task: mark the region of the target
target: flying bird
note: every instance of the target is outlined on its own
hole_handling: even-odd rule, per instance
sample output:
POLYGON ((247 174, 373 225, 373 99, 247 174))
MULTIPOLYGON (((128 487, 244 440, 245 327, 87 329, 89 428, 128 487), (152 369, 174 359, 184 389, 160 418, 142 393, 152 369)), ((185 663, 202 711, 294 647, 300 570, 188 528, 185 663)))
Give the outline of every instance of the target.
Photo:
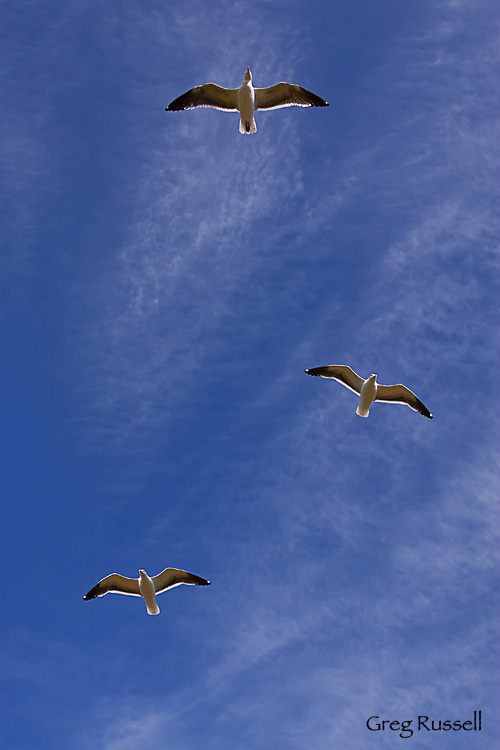
POLYGON ((314 107, 324 107, 329 106, 327 102, 313 93, 297 85, 282 82, 267 88, 254 88, 252 84, 252 75, 248 67, 244 79, 239 89, 226 89, 213 83, 209 83, 195 87, 177 98, 166 107, 166 111, 176 111, 190 109, 197 107, 209 107, 228 112, 240 112, 239 132, 243 134, 251 134, 257 131, 254 115, 254 111, 277 109, 291 106, 314 107))
POLYGON ((418 399, 416 395, 405 386, 400 384, 396 385, 381 385, 376 382, 377 375, 373 374, 365 380, 358 375, 349 367, 345 365, 328 365, 304 370, 309 375, 335 379, 346 387, 360 396, 360 403, 355 412, 362 417, 368 417, 371 405, 375 401, 404 404, 431 420, 433 416, 422 402, 418 399))
POLYGON ((89 600, 103 596, 108 593, 116 593, 141 597, 145 600, 148 614, 153 615, 159 614, 160 610, 156 602, 156 595, 182 584, 207 586, 211 582, 189 572, 172 568, 166 568, 159 574, 150 578, 144 570, 139 570, 139 579, 128 578, 115 573, 110 574, 97 583, 82 599, 89 600))

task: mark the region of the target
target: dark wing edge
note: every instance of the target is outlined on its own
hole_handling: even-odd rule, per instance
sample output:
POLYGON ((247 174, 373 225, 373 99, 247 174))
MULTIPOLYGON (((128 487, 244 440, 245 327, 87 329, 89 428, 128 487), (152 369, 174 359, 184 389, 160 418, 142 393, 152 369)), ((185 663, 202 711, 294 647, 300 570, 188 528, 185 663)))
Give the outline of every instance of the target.
POLYGON ((223 88, 211 83, 199 86, 192 89, 179 96, 166 107, 164 111, 178 111, 200 107, 209 107, 228 112, 234 112, 238 111, 237 107, 234 100, 237 95, 237 90, 223 88))
POLYGON ((359 395, 364 380, 347 365, 328 365, 330 366, 325 366, 306 369, 305 373, 313 376, 317 376, 336 380, 353 392, 359 395))
POLYGON ((431 419, 435 418, 433 416, 424 404, 418 399, 417 399, 414 407, 409 404, 413 409, 422 415, 430 419, 431 419))
POLYGON ((309 375, 327 378, 332 378, 334 375, 329 374, 329 370, 330 366, 318 366, 320 367, 309 368, 304 370, 305 373, 309 375))
POLYGON ((292 106, 315 107, 325 107, 329 106, 328 102, 317 95, 297 85, 281 82, 267 88, 255 88, 255 111, 267 109, 268 110, 292 106))
POLYGON ((100 583, 98 583, 82 598, 85 600, 89 600, 105 595, 109 591, 101 589, 100 583))
POLYGON ((433 416, 425 405, 415 396, 411 402, 407 402, 407 404, 410 408, 424 416, 429 419, 433 419, 433 416))
POLYGON ((138 587, 138 580, 124 577, 117 574, 110 574, 95 585, 83 598, 85 600, 89 600, 106 595, 108 593, 117 593, 141 597, 138 587))
POLYGON ((382 386, 377 383, 377 394, 376 401, 388 403, 398 403, 407 405, 413 410, 430 419, 433 419, 433 416, 428 409, 412 391, 405 386, 401 384, 393 386, 382 386), (386 388, 390 389, 388 394, 387 396, 386 388), (391 394, 390 390, 395 389, 393 394, 391 394))
POLYGON ((211 585, 211 582, 201 577, 183 570, 167 568, 152 579, 155 585, 156 593, 161 593, 169 589, 183 584, 190 585, 197 585, 204 586, 211 585))

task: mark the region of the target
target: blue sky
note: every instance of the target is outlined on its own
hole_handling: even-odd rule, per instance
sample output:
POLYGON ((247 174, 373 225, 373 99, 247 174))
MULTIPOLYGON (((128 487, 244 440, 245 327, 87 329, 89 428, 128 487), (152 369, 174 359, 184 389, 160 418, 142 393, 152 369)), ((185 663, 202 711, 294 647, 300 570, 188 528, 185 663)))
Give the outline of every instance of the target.
POLYGON ((307 2, 50 2, 4 3, 2 30, 4 257, 2 276, 3 576, 2 673, 6 712, 0 731, 7 748, 138 750, 247 748, 353 750, 400 746, 398 732, 369 732, 368 716, 404 721, 419 716, 465 721, 481 708, 483 732, 417 733, 409 741, 420 748, 490 748, 499 735, 494 697, 498 687, 498 83, 498 13, 494 0, 307 2), (257 113, 257 135, 240 136, 237 116, 206 110, 166 114, 167 104, 190 87, 208 81, 237 88, 248 65, 256 86, 293 81, 329 100, 328 110, 289 109, 257 113), (357 418, 355 396, 334 382, 306 377, 303 368, 345 362, 365 377, 375 371, 382 383, 406 383, 436 415, 432 422, 405 408, 374 405, 368 420, 357 418), (84 592, 112 570, 134 577, 142 567, 153 575, 171 565, 211 579, 211 588, 179 587, 159 598, 161 616, 148 618, 142 601, 114 595, 84 603, 84 592))

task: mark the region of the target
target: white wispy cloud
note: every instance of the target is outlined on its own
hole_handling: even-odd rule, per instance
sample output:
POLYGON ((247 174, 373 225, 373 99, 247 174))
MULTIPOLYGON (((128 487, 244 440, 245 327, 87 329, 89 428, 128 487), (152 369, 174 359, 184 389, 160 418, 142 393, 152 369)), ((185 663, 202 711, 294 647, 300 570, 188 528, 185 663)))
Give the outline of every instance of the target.
MULTIPOLYGON (((407 410, 386 407, 368 435, 363 422, 355 417, 353 396, 326 382, 322 394, 303 401, 268 438, 250 472, 260 493, 251 511, 270 520, 265 543, 250 536, 224 548, 241 574, 251 565, 253 578, 242 599, 237 583, 227 582, 224 649, 205 678, 210 689, 227 696, 227 711, 218 706, 217 740, 204 734, 204 747, 229 745, 234 736, 252 738, 252 747, 321 747, 380 747, 380 737, 370 735, 363 722, 374 713, 403 720, 431 710, 438 718, 466 717, 479 703, 488 709, 494 679, 488 658, 493 642, 495 615, 488 601, 497 560, 494 518, 496 477, 493 468, 494 426, 488 412, 478 412, 488 393, 470 393, 478 367, 490 370, 494 326, 483 281, 495 264, 496 241, 491 228, 496 148, 486 100, 475 93, 474 78, 490 77, 491 36, 476 59, 455 67, 462 55, 451 52, 465 19, 435 19, 421 39, 429 45, 423 55, 450 67, 445 76, 417 80, 418 56, 400 90, 427 85, 435 103, 429 116, 412 112, 393 120, 391 133, 376 150, 366 149, 350 200, 364 199, 371 221, 377 212, 401 219, 393 224, 388 243, 375 249, 361 295, 370 299, 338 335, 345 354, 371 367, 383 357, 415 389, 440 395, 430 406, 440 414, 432 425, 407 410), (476 449, 458 467, 452 456, 440 454, 439 446, 452 431, 458 443, 473 431, 476 449), (491 165, 479 160, 481 179, 477 181, 475 149, 492 152, 491 165), (453 367, 461 369, 451 381, 457 391, 449 394, 441 380, 453 367), (322 648, 312 654, 306 647, 313 638, 316 645, 324 638, 328 664, 321 663, 322 648), (468 613, 471 601, 484 608, 471 625, 468 613), (461 105, 460 128, 454 127, 453 100, 461 105), (348 422, 340 409, 346 399, 352 399, 348 422), (405 439, 390 424, 413 428, 405 439), (483 122, 477 144, 473 137, 478 119, 483 122), (426 465, 412 466, 414 451, 426 465), (422 144, 409 154, 405 152, 406 144, 422 144), (417 170, 413 182, 407 182, 410 169, 417 170), (377 579, 369 574, 376 559, 377 579), (372 484, 382 493, 372 497, 372 484)), ((283 365, 279 381, 263 388, 257 399, 261 405, 294 399, 301 388, 287 372, 293 364, 321 364, 307 361, 348 303, 334 299, 312 320, 309 340, 298 344, 283 365)), ((314 214, 324 220, 327 197, 314 214)), ((351 172, 347 157, 338 184, 351 172)), ((185 716, 179 716, 178 731, 181 735, 185 716)), ((471 51, 478 39, 473 35, 468 41, 471 51)))
MULTIPOLYGON (((78 346, 86 359, 81 363, 86 382, 81 385, 88 395, 84 405, 87 416, 89 402, 95 417, 92 433, 97 442, 105 439, 122 445, 160 428, 167 430, 171 415, 186 407, 199 377, 211 377, 206 365, 218 355, 224 332, 235 324, 233 309, 250 283, 259 285, 259 277, 286 229, 290 208, 303 191, 296 121, 288 117, 279 119, 267 133, 264 121, 256 139, 245 142, 237 133, 237 119, 207 111, 163 115, 161 130, 151 130, 148 158, 141 168, 134 215, 127 219, 126 243, 113 249, 113 254, 84 287, 77 288, 76 316, 81 318, 78 346)), ((230 28, 220 27, 207 8, 195 22, 211 27, 212 70, 204 74, 226 84, 229 74, 240 79, 242 49, 224 43, 246 16, 242 5, 230 17, 230 28)), ((256 11, 244 26, 248 46, 257 38, 262 48, 258 62, 262 76, 275 69, 271 62, 279 53, 279 45, 271 43, 273 31, 266 28, 262 16, 256 11)), ((158 91, 158 106, 166 90, 179 93, 170 82, 158 91)), ((177 14, 172 10, 174 18, 163 19, 161 27, 165 33, 177 14)), ((194 44, 187 44, 186 56, 194 44)))
MULTIPOLYGON (((211 644, 212 657, 203 656, 204 667, 194 686, 185 681, 175 693, 142 695, 137 709, 144 721, 117 718, 111 706, 105 718, 105 735, 112 748, 133 748, 149 739, 155 748, 168 737, 181 745, 187 727, 203 736, 204 747, 229 746, 236 736, 252 738, 255 747, 266 747, 271 739, 276 747, 303 747, 306 736, 315 747, 326 748, 337 742, 348 748, 377 746, 377 736, 368 734, 364 723, 371 714, 402 720, 429 712, 437 718, 468 718, 468 712, 480 706, 486 714, 493 709, 489 695, 495 679, 488 658, 494 639, 496 615, 490 595, 491 576, 499 563, 494 525, 496 479, 491 472, 491 442, 487 437, 467 464, 443 477, 432 499, 432 518, 427 506, 393 509, 393 522, 364 503, 354 539, 335 521, 353 501, 351 484, 340 474, 338 494, 308 503, 309 514, 301 514, 297 506, 305 504, 290 491, 295 479, 279 477, 281 492, 288 498, 285 526, 300 525, 304 546, 291 544, 291 535, 270 527, 266 546, 258 537, 225 548, 231 564, 226 577, 217 581, 225 590, 205 624, 205 641, 217 621, 218 638, 211 644), (481 609, 481 618, 471 625, 468 608, 473 600, 481 609), (333 530, 341 531, 339 554, 332 548, 333 530), (482 555, 476 555, 478 538, 482 538, 482 555), (315 550, 304 560, 304 549, 315 550), (233 569, 238 571, 237 580, 231 581, 233 569), (324 522, 318 534, 318 517, 324 522)), ((275 489, 264 490, 263 506, 273 502, 275 489)))
MULTIPOLYGON (((488 278, 494 265, 495 239, 492 227, 493 163, 497 156, 488 91, 492 81, 493 31, 478 19, 467 37, 467 15, 475 5, 455 3, 431 11, 425 32, 387 51, 387 69, 375 70, 365 83, 388 104, 383 131, 351 142, 350 152, 314 177, 301 160, 301 113, 288 113, 276 128, 262 124, 255 141, 237 134, 237 119, 219 113, 193 112, 165 119, 162 133, 145 124, 150 156, 130 169, 138 176, 136 210, 125 219, 124 236, 82 281, 71 280, 77 301, 71 309, 72 353, 82 371, 75 385, 87 414, 89 434, 100 449, 110 439, 130 453, 144 440, 166 431, 207 394, 197 382, 220 384, 230 374, 257 370, 235 361, 223 336, 236 343, 242 330, 262 342, 249 320, 241 329, 238 302, 252 284, 252 299, 262 300, 253 324, 274 326, 288 314, 292 324, 266 361, 271 373, 246 391, 230 429, 207 446, 199 475, 188 482, 189 496, 148 510, 142 498, 141 521, 155 526, 134 543, 133 552, 160 558, 170 537, 198 536, 214 581, 203 615, 178 608, 174 625, 166 617, 127 621, 119 629, 108 623, 108 644, 90 640, 67 664, 90 664, 95 692, 86 696, 74 725, 80 746, 124 750, 173 746, 282 748, 380 747, 380 737, 369 734, 363 722, 374 713, 401 720, 431 708, 445 718, 490 705, 494 679, 489 661, 496 618, 490 603, 496 566, 494 436, 488 391, 473 389, 478 371, 491 371, 494 338, 488 278), (301 369, 338 356, 356 369, 380 370, 382 381, 393 375, 418 393, 437 416, 432 423, 401 407, 379 406, 366 421, 355 416, 355 397, 336 384, 308 379, 301 369), (312 301, 318 281, 293 269, 303 259, 324 271, 328 296, 320 309, 312 301), (168 670, 185 627, 202 653, 177 669, 168 670), (258 429, 259 438, 240 461, 225 460, 245 429, 258 429), (216 497, 203 498, 203 478, 211 459, 223 465, 216 497), (352 278, 334 261, 351 261, 354 254, 356 290, 343 291, 352 278), (205 512, 211 523, 188 536, 187 522, 205 512), (395 80, 406 111, 389 105, 395 80), (109 643, 115 649, 112 669, 101 661, 109 643), (268 302, 277 285, 279 305, 268 302)), ((186 52, 194 48, 194 32, 206 21, 219 52, 205 76, 230 86, 242 54, 228 27, 217 26, 225 11, 181 21, 183 14, 145 16, 136 5, 137 19, 161 40, 183 33, 186 52)), ((13 654, 9 669, 36 692, 44 689, 43 669, 56 655, 53 647, 33 662, 17 662, 21 648, 13 654)), ((273 74, 280 47, 275 47, 266 69, 267 40, 261 15, 250 18, 249 38, 259 40, 261 76, 273 74)), ((55 700, 71 681, 64 670, 48 680, 55 700)), ((247 3, 238 3, 231 23, 242 24, 247 3)), ((186 87, 203 82, 192 67, 186 71, 186 87)), ((456 747, 470 746, 469 737, 453 739, 456 747)), ((153 92, 159 104, 167 86, 153 92)))

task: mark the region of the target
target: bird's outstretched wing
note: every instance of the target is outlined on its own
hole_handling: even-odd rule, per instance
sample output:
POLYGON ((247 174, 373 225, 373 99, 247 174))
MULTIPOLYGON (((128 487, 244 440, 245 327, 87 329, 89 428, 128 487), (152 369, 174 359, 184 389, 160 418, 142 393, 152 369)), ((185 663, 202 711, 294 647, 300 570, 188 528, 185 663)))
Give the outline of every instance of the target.
POLYGON ((188 91, 177 98, 166 107, 166 111, 177 111, 189 109, 197 107, 206 107, 215 108, 223 111, 238 112, 238 89, 227 89, 219 86, 213 83, 208 83, 197 87, 188 91))
POLYGON ((399 403, 408 405, 410 408, 428 418, 432 419, 433 416, 424 404, 418 398, 414 393, 405 386, 400 384, 390 386, 377 384, 377 391, 375 400, 388 403, 399 403))
POLYGON ((203 586, 210 585, 210 581, 207 580, 186 571, 171 568, 167 568, 157 575, 152 578, 155 588, 157 594, 161 593, 166 590, 182 584, 193 585, 199 585, 203 586))
POLYGON ((289 106, 318 107, 325 107, 329 105, 325 100, 300 86, 283 82, 281 82, 273 86, 266 88, 255 88, 255 101, 254 110, 267 109, 276 109, 289 106))
POLYGON ((137 579, 127 578, 116 573, 112 573, 101 580, 84 596, 84 600, 90 600, 104 595, 108 593, 116 593, 128 595, 141 596, 137 579))
POLYGON ((310 375, 326 378, 331 378, 336 380, 349 389, 359 395, 363 384, 364 380, 353 371, 349 366, 343 365, 331 365, 327 366, 306 369, 305 372, 310 375))

